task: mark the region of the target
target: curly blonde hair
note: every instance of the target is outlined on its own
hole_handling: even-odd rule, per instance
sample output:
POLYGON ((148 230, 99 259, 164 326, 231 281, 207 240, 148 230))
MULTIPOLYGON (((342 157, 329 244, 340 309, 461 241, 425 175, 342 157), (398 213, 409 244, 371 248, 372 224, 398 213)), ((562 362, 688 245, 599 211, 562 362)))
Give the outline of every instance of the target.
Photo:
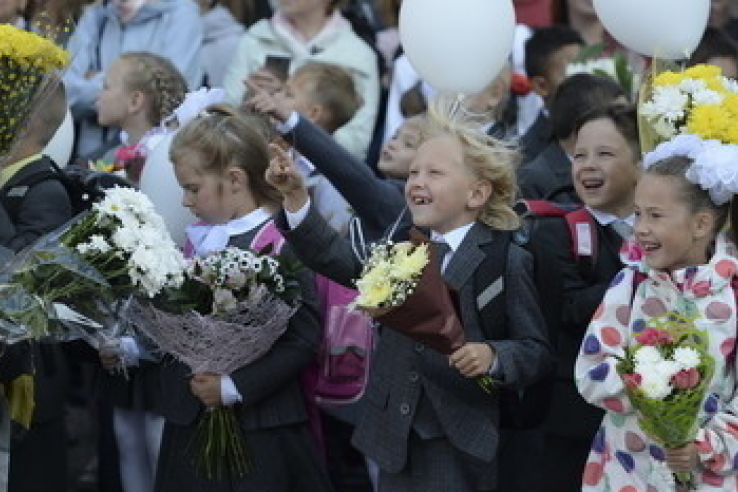
POLYGON ((461 146, 463 162, 476 178, 487 181, 491 186, 491 193, 479 216, 479 220, 495 230, 516 230, 520 225, 520 220, 513 207, 517 192, 515 169, 520 162, 521 155, 516 145, 492 137, 482 132, 479 127, 463 115, 456 100, 440 97, 429 103, 428 113, 421 131, 422 141, 439 136, 450 136, 457 139, 461 146))

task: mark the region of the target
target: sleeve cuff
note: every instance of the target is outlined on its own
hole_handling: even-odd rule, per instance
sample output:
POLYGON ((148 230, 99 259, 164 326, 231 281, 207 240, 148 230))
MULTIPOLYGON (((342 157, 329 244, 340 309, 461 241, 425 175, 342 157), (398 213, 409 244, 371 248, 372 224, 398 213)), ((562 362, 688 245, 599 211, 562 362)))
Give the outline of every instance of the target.
POLYGON ((492 344, 488 344, 493 352, 494 358, 490 367, 486 373, 495 380, 500 381, 504 381, 504 372, 499 362, 499 358, 497 354, 496 350, 492 344))
POLYGON ((238 391, 233 381, 230 376, 225 375, 221 375, 220 385, 221 389, 221 401, 224 406, 229 406, 238 403, 242 402, 242 396, 238 391))
POLYGON ((307 216, 310 209, 311 201, 309 198, 305 205, 299 210, 295 212, 291 212, 285 209, 284 210, 288 225, 291 230, 296 229, 304 221, 307 216))
POLYGON ((134 337, 122 337, 120 340, 120 346, 125 365, 128 366, 137 366, 142 355, 142 351, 134 337))
POLYGON ((283 135, 290 132, 294 130, 298 123, 299 123, 300 117, 299 113, 293 110, 289 117, 285 122, 279 123, 275 126, 278 132, 283 135))

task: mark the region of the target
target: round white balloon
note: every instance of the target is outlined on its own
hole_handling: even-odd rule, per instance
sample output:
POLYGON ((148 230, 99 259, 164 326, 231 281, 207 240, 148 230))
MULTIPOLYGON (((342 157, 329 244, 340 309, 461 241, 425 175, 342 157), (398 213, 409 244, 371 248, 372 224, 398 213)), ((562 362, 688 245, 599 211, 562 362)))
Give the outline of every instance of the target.
POLYGON ((199 220, 182 204, 183 192, 176 179, 173 165, 169 157, 169 152, 174 134, 170 134, 163 137, 149 152, 142 173, 140 183, 140 189, 153 203, 157 212, 162 216, 173 239, 179 246, 183 246, 185 242, 185 227, 199 220))
POLYGON ((700 42, 707 24, 710 10, 710 0, 594 0, 594 7, 603 25, 616 40, 626 47, 643 55, 675 60, 688 58, 700 42))
POLYGON ((42 153, 52 158, 52 159, 59 167, 63 168, 67 166, 71 158, 74 142, 74 127, 71 113, 68 109, 65 118, 53 137, 42 153))
POLYGON ((441 92, 461 94, 474 94, 480 92, 492 82, 507 61, 512 48, 515 26, 515 15, 512 0, 404 0, 400 11, 399 28, 403 48, 413 66, 425 81, 441 92))

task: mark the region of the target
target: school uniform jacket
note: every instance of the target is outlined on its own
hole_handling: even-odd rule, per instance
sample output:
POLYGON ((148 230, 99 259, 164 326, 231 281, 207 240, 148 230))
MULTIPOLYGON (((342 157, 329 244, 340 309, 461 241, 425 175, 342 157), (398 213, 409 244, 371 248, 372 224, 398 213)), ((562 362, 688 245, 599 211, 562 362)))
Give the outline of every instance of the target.
MULTIPOLYGON (((554 393, 553 401, 548 423, 548 430, 558 435, 585 438, 591 438, 599 427, 603 413, 600 409, 585 402, 574 385, 574 365, 580 349, 583 337, 595 311, 600 304, 612 279, 622 268, 619 252, 622 242, 621 237, 611 228, 602 226, 593 218, 590 224, 595 228, 597 247, 596 259, 593 264, 586 263, 587 259, 576 261, 572 252, 571 240, 559 244, 554 250, 562 274, 564 294, 561 328, 558 336, 557 359, 557 389, 554 393)), ((568 227, 561 221, 553 222, 549 220, 544 227, 568 227)))
MULTIPOLYGON (((409 433, 413 427, 423 438, 446 437, 456 449, 493 466, 499 443, 499 405, 497 394, 485 394, 474 381, 449 368, 447 358, 389 329, 384 329, 382 334, 353 440, 355 446, 378 464, 384 472, 399 473, 406 465, 409 433)), ((526 251, 512 243, 507 260, 507 273, 504 278, 508 325, 508 339, 492 342, 504 377, 504 384, 513 387, 522 387, 534 381, 549 368, 550 350, 546 342, 544 322, 539 312, 531 278, 532 259, 526 251)), ((343 283, 359 274, 361 266, 352 253, 350 244, 332 231, 312 208, 304 221, 295 230, 287 230, 286 218, 280 213, 276 222, 300 259, 316 271, 343 283)), ((477 269, 484 259, 483 244, 500 239, 497 234, 481 224, 476 224, 470 230, 443 273, 447 282, 459 292, 462 318, 468 341, 483 341, 478 302, 494 297, 495 286, 488 283, 479 291, 474 287, 476 277, 486 275, 477 269)))
POLYGON ((540 111, 535 121, 521 139, 521 147, 523 154, 523 163, 528 163, 535 159, 548 145, 551 141, 551 126, 550 119, 544 111, 540 111))
MULTIPOLYGON (((247 366, 235 371, 231 376, 242 398, 242 402, 233 406, 243 430, 265 429, 308 421, 303 398, 297 376, 316 356, 322 331, 318 321, 317 299, 311 274, 306 269, 300 279, 302 289, 303 303, 291 320, 287 330, 264 356, 247 366)), ((191 370, 182 363, 165 361, 161 366, 162 387, 164 392, 161 404, 163 414, 169 423, 185 426, 193 425, 205 409, 203 404, 190 391, 191 370)), ((259 227, 244 234, 232 237, 228 245, 248 248, 259 227)))

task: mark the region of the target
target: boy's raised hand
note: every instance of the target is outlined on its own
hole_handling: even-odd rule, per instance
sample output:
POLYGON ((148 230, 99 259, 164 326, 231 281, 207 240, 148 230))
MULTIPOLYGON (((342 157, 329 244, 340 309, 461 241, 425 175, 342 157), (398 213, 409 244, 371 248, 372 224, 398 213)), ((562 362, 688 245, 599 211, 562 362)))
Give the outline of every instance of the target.
POLYGON ((281 91, 273 94, 256 85, 247 78, 245 83, 249 89, 250 96, 244 103, 247 109, 270 116, 282 123, 286 122, 294 109, 290 106, 281 91))
POLYGON ((198 373, 190 380, 190 387, 191 391, 206 407, 211 408, 222 405, 221 388, 221 379, 220 375, 212 373, 198 373))
POLYGON ((289 154, 277 145, 272 143, 269 147, 272 157, 270 164, 265 174, 265 178, 267 182, 279 191, 283 197, 283 205, 286 210, 290 212, 296 212, 305 206, 309 199, 309 195, 302 176, 295 166, 293 161, 289 154))
POLYGON ((495 356, 490 346, 485 343, 467 343, 449 356, 449 364, 457 369, 466 377, 477 377, 487 374, 494 360, 495 356))

